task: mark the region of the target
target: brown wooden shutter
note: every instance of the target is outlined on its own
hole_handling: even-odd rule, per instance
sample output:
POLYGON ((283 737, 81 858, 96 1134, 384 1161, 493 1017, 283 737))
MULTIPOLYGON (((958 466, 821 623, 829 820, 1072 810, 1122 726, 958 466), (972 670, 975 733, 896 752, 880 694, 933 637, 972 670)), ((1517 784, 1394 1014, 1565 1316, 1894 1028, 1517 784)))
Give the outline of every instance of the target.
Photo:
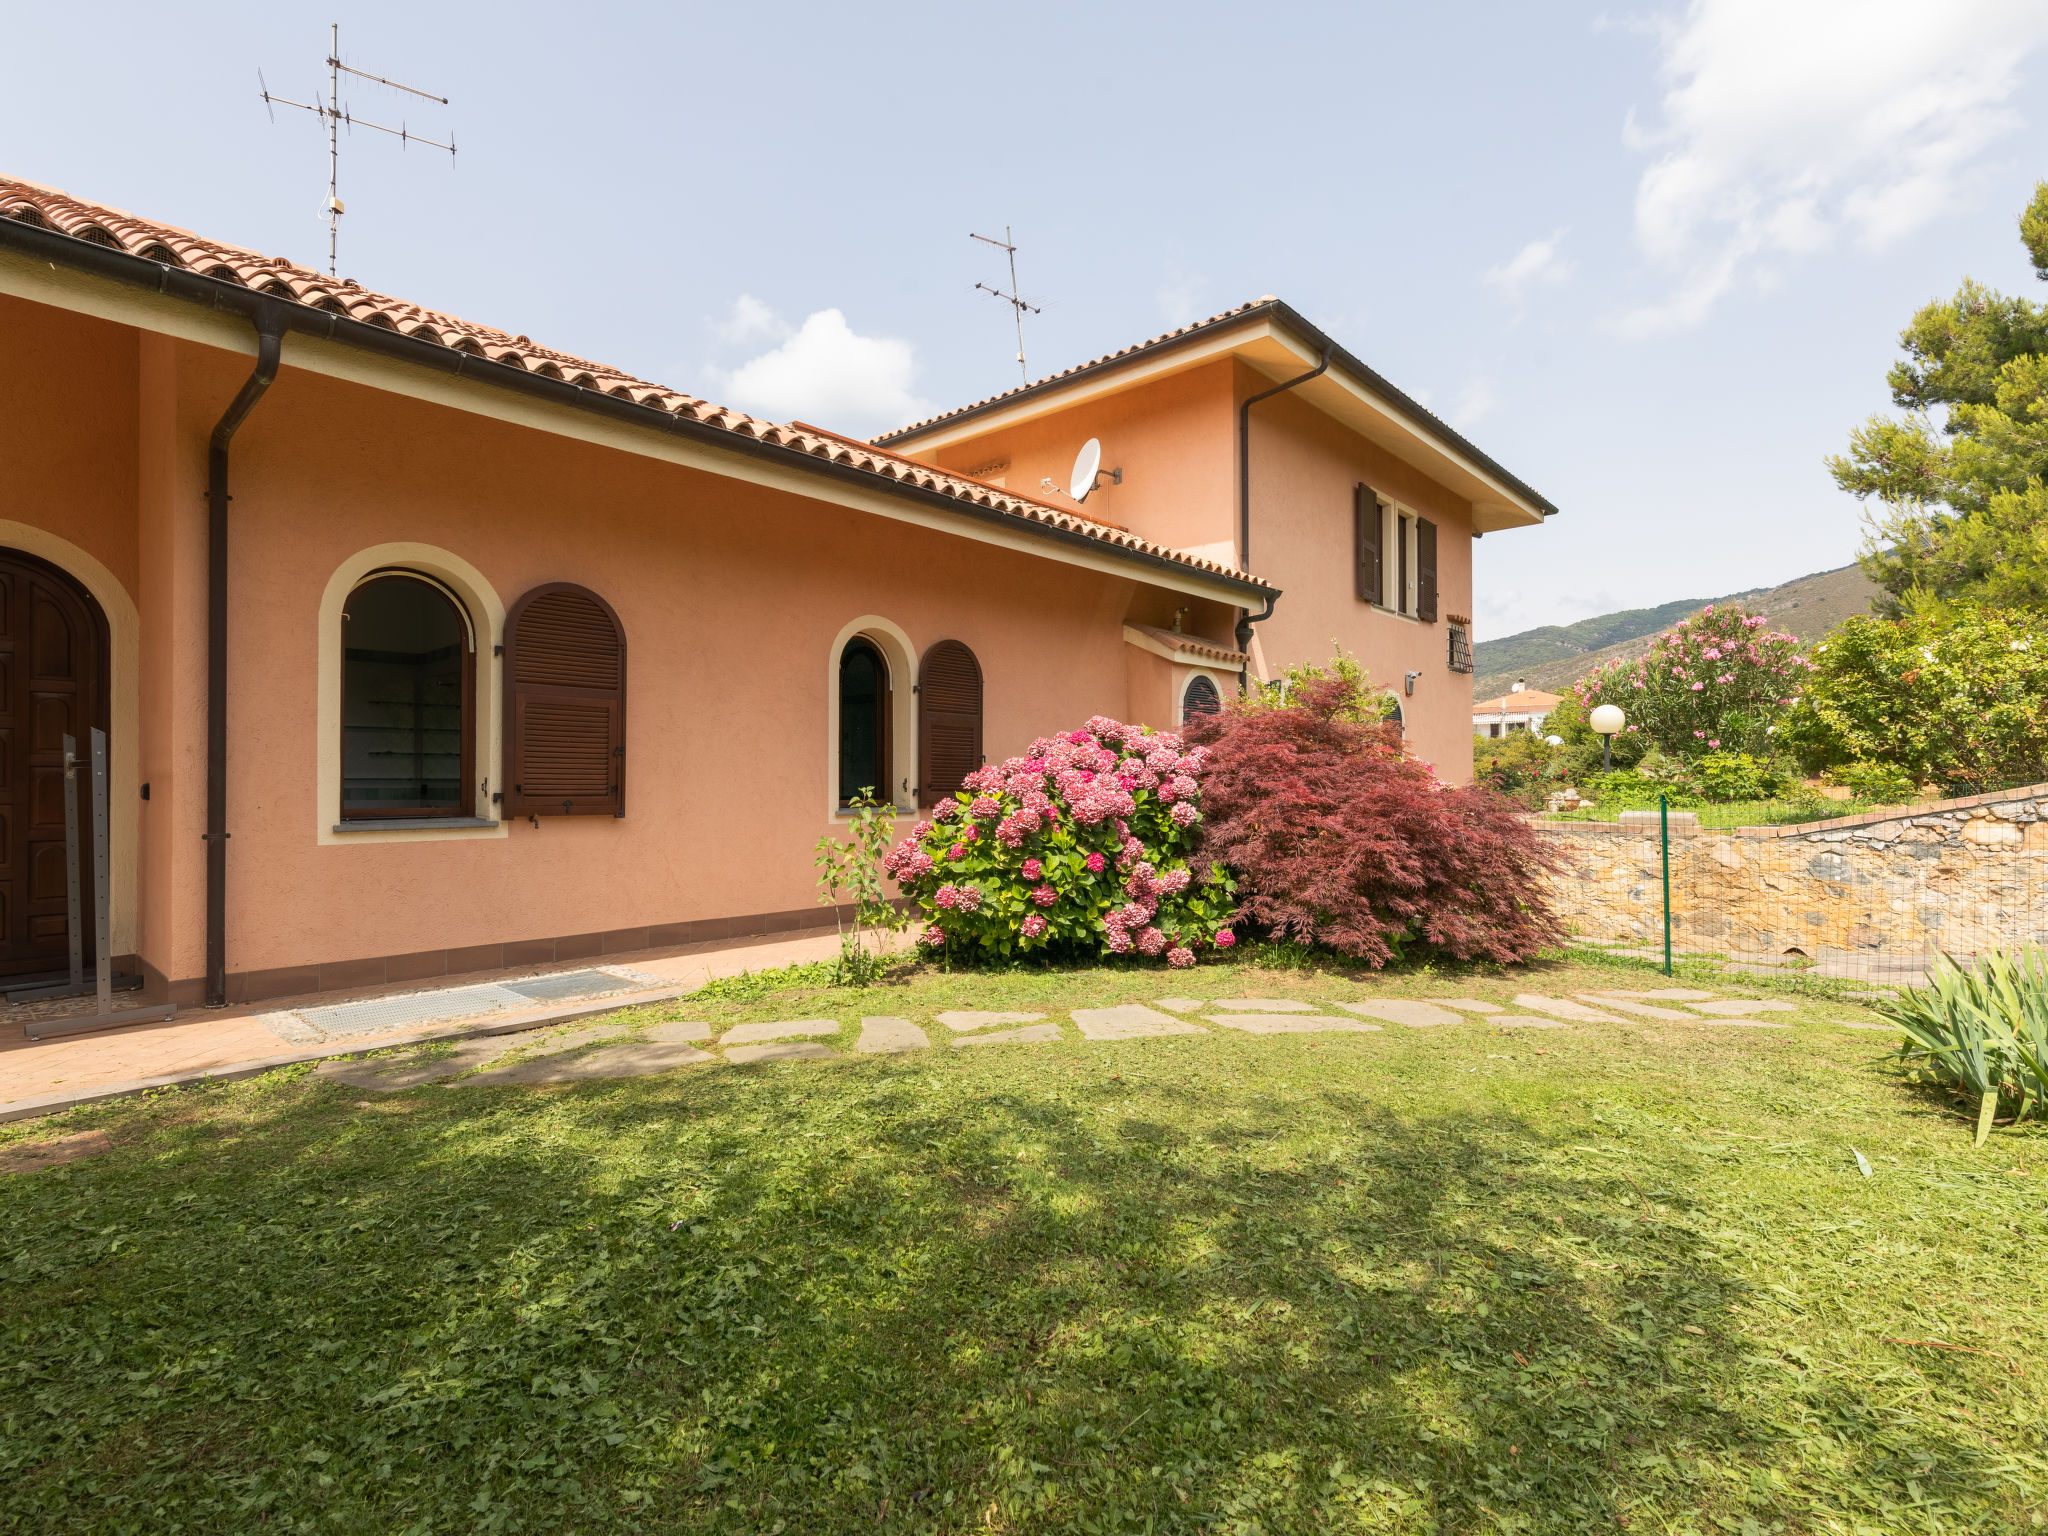
POLYGON ((983 750, 983 683, 980 667, 970 648, 955 640, 944 640, 929 648, 921 663, 918 696, 918 728, 920 779, 918 803, 926 807, 959 790, 966 775, 981 765, 983 750))
POLYGON ((1435 622, 1438 616, 1437 525, 1430 520, 1417 518, 1416 525, 1418 542, 1417 563, 1417 618, 1424 622, 1435 622))
POLYGON ((1368 486, 1361 484, 1355 488, 1354 528, 1356 596, 1361 600, 1377 605, 1383 601, 1382 563, 1382 516, 1376 493, 1368 486))
POLYGON ((511 608, 505 630, 504 679, 506 747, 504 813, 509 816, 624 814, 626 648, 622 629, 612 608, 589 590, 566 583, 549 583, 527 592, 511 608))

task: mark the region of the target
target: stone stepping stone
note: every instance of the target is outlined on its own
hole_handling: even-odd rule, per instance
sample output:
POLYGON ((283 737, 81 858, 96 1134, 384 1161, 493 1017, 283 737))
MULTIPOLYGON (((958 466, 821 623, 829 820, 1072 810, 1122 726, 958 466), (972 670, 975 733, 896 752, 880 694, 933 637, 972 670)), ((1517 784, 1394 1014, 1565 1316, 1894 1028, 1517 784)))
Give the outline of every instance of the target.
POLYGON ((1491 1025, 1508 1028, 1565 1029, 1572 1026, 1557 1020, 1521 1015, 1505 1015, 1486 1020, 1491 1025))
POLYGON ((1204 1006, 1216 1009, 1267 1013, 1309 1013, 1317 1011, 1315 1005, 1294 1000, 1255 998, 1217 999, 1204 1006))
POLYGON ((528 1043, 517 1036, 473 1038, 458 1043, 452 1052, 438 1056, 419 1049, 400 1057, 342 1058, 326 1060, 313 1069, 313 1077, 382 1092, 400 1091, 475 1069, 528 1043))
POLYGON ((1732 1018, 1718 1017, 1692 1020, 1696 1023, 1717 1028, 1729 1027, 1773 1029, 1790 1029, 1792 1025, 1745 1018, 1732 1018))
POLYGON ((613 1079, 653 1075, 687 1064, 717 1061, 714 1055, 690 1045, 681 1043, 617 1044, 573 1054, 553 1054, 461 1078, 452 1086, 539 1085, 595 1079, 613 1079))
POLYGON ((1071 1016, 1085 1038, 1096 1041, 1109 1041, 1169 1035, 1207 1033, 1199 1026, 1141 1005, 1131 1004, 1108 1008, 1072 1010, 1071 1016))
POLYGON ((1576 995, 1580 1000, 1618 1010, 1636 1016, 1665 1020, 1691 1021, 1695 1016, 1676 1009, 1666 1008, 1613 996, 1583 993, 1576 995))
MULTIPOLYGON (((629 1032, 630 1026, 617 1023, 603 1023, 572 1027, 553 1034, 542 1031, 523 1032, 508 1038, 519 1048, 538 1045, 550 1052, 568 1050, 591 1042, 610 1038, 629 1032)), ((499 1037, 501 1041, 509 1037, 499 1037)))
POLYGON ((1887 989, 1867 990, 1846 991, 1841 995, 1850 998, 1869 1000, 1894 1001, 1899 997, 1898 991, 1887 989))
POLYGON ((1047 1017, 1043 1012, 1012 1012, 969 1010, 950 1010, 935 1014, 935 1020, 951 1030, 965 1032, 1000 1025, 1019 1025, 1035 1023, 1047 1017))
POLYGON ((1879 1031, 1903 1035, 1904 1031, 1898 1025, 1858 1021, 1838 1020, 1838 1024, 1847 1029, 1868 1031, 1879 1031))
POLYGON ((837 1053, 830 1048, 814 1041, 787 1041, 772 1043, 742 1045, 727 1049, 726 1060, 742 1063, 800 1059, 820 1059, 837 1058, 837 1053))
POLYGON ((725 1032, 719 1039, 720 1046, 725 1047, 786 1039, 799 1036, 814 1036, 836 1034, 839 1027, 835 1020, 814 1020, 778 1021, 739 1025, 725 1032))
POLYGON ((1665 988, 1653 990, 1603 990, 1600 996, 1612 998, 1629 998, 1687 1002, 1717 998, 1721 994, 1692 988, 1665 988))
POLYGON ((1266 1034, 1318 1032, 1378 1032, 1384 1027, 1380 1024, 1363 1022, 1357 1019, 1323 1015, 1234 1013, 1208 1016, 1206 1022, 1249 1033, 1266 1034))
POLYGON ((874 1016, 861 1019, 861 1032, 855 1046, 857 1052, 875 1054, 899 1053, 929 1048, 930 1042, 925 1031, 907 1019, 890 1016, 874 1016))
POLYGON ((1625 1022, 1614 1016, 1569 999, 1560 999, 1531 994, 1519 994, 1514 1001, 1517 1006, 1560 1018, 1581 1022, 1595 1022, 1617 1024, 1625 1022))
POLYGON ((646 1027, 641 1033, 649 1042, 674 1043, 698 1042, 708 1040, 713 1032, 706 1023, 687 1021, 670 1021, 646 1027))
POLYGON ((1474 999, 1455 998, 1435 1000, 1443 1007, 1467 1013, 1494 1014, 1505 1012, 1501 1005, 1474 999))
POLYGON ((1696 1002, 1689 1005, 1699 1012, 1724 1017, 1742 1017, 1764 1012, 1796 1012, 1795 1005, 1776 1000, 1727 999, 1723 1000, 1696 1002))
POLYGON ((1047 1023, 1020 1028, 961 1036, 949 1042, 955 1049, 1000 1044, 1045 1043, 1055 1041, 1062 1037, 1059 1025, 1047 1023))
POLYGON ((1338 1004, 1344 1009, 1353 1013, 1419 1028, 1461 1024, 1463 1020, 1459 1014, 1430 1002, 1398 999, 1394 1000, 1338 1004))
POLYGON ((1196 1012, 1209 1005, 1197 999, 1175 997, 1155 1000, 1154 1006, 1171 1010, 1177 1013, 1187 1013, 1196 1012))

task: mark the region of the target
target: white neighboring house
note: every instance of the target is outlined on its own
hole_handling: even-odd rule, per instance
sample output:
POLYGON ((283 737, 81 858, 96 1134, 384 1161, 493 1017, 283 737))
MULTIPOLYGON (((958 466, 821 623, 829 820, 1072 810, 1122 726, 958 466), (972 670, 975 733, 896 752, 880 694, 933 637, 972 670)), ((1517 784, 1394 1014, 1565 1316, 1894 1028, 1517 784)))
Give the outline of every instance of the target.
POLYGON ((1503 696, 1475 703, 1473 707, 1474 734, 1482 737, 1499 738, 1514 732, 1539 729, 1551 709, 1561 702, 1561 696, 1528 688, 1523 680, 1517 680, 1512 691, 1503 696))

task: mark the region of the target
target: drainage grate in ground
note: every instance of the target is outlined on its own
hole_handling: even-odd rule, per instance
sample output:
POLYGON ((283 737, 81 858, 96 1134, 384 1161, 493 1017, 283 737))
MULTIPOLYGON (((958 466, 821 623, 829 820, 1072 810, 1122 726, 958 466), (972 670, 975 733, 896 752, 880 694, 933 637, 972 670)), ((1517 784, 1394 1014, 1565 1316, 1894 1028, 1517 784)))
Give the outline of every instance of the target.
POLYGON ((499 984, 487 984, 386 998, 374 998, 348 1003, 301 1009, 283 1016, 286 1021, 295 1017, 312 1031, 316 1040, 335 1039, 436 1022, 460 1019, 531 1005, 532 999, 499 984))
POLYGON ((635 989, 640 983, 605 971, 586 970, 545 976, 502 984, 503 989, 536 1001, 565 1001, 635 989))

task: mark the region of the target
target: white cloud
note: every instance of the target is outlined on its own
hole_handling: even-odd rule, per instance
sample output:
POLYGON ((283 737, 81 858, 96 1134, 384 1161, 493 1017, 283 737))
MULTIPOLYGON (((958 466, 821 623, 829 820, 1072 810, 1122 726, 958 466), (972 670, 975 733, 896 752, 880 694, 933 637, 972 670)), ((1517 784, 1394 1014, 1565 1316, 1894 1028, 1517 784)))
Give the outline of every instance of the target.
POLYGON ((1555 285, 1567 279, 1575 269, 1575 264, 1559 253, 1565 230, 1559 229, 1548 237, 1531 241, 1507 261, 1488 270, 1484 279, 1499 290, 1510 302, 1520 303, 1527 288, 1537 285, 1555 285))
POLYGON ((1661 126, 1645 130, 1631 113, 1622 133, 1626 146, 1656 155, 1637 186, 1635 226, 1638 245, 1675 283, 1667 299, 1624 316, 1615 325, 1623 335, 1646 336, 1697 326, 1738 281, 1770 282, 1778 265, 1832 245, 1843 234, 1872 249, 1919 228, 1967 199, 1973 160, 2021 122, 2008 104, 2024 56, 2048 37, 2048 8, 2033 0, 1694 0, 1683 17, 1660 28, 1661 126))
POLYGON ((1461 430, 1470 430, 1500 404, 1499 391, 1491 378, 1481 376, 1469 380, 1460 390, 1449 416, 1451 424, 1461 430))
POLYGON ((768 305, 744 293, 734 303, 732 314, 726 320, 714 323, 713 330, 720 341, 730 345, 741 345, 766 337, 780 339, 789 335, 789 327, 768 305))
POLYGON ((902 424, 931 413, 931 408, 911 390, 916 368, 914 350, 906 340, 858 335, 837 308, 812 313, 793 331, 764 305, 743 296, 728 326, 744 322, 755 328, 748 334, 781 336, 780 344, 726 373, 714 373, 721 398, 730 404, 780 420, 799 418, 824 426, 850 430, 902 424))

